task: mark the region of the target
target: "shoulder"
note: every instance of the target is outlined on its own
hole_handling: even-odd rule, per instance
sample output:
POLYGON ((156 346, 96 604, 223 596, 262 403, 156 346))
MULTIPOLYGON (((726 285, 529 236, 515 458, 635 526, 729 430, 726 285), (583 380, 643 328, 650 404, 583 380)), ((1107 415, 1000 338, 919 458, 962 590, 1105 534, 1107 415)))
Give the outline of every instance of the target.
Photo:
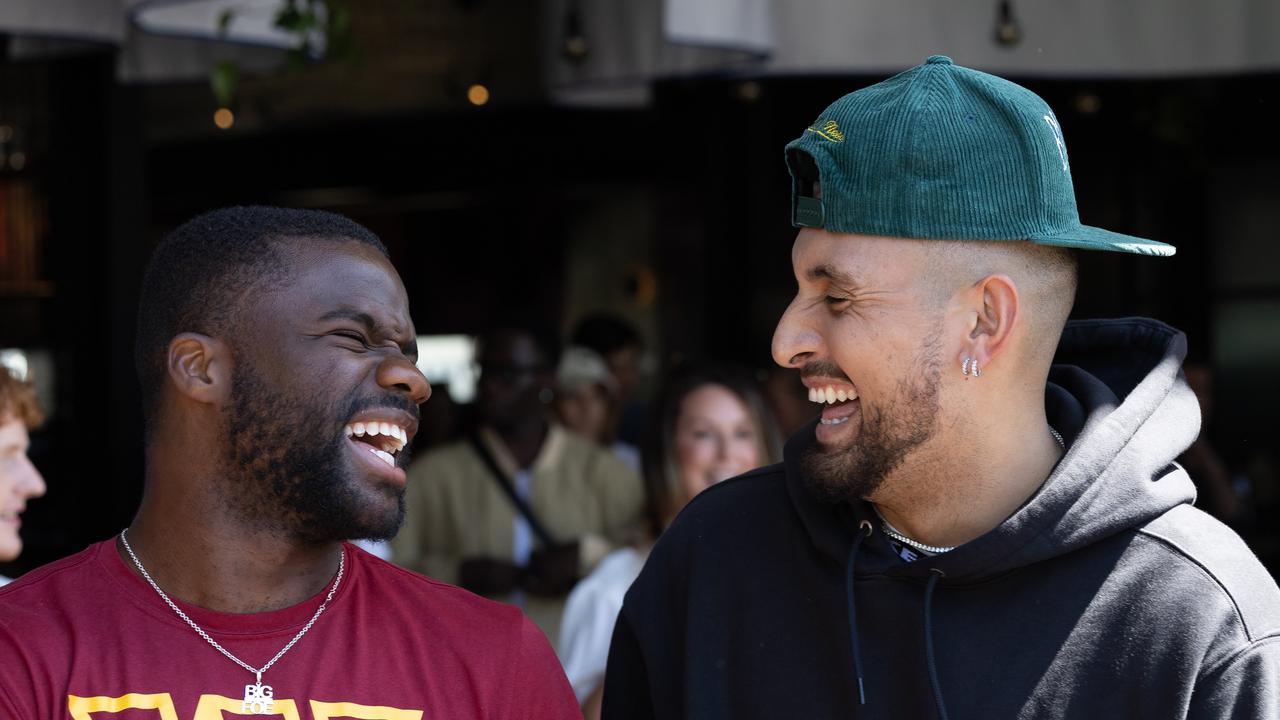
POLYGON ((600 578, 633 576, 644 563, 645 559, 644 553, 632 547, 624 547, 610 553, 602 559, 595 569, 588 577, 602 577, 600 578))
MULTIPOLYGON (((645 555, 630 546, 614 551, 604 557, 591 573, 574 587, 566 601, 566 608, 579 605, 593 605, 605 599, 616 597, 616 602, 620 605, 622 596, 641 571, 645 561, 645 555)), ((566 615, 570 612, 566 609, 566 615)))
POLYGON ((416 488, 421 488, 428 484, 452 483, 457 482, 460 476, 466 476, 481 468, 480 461, 470 443, 465 441, 457 441, 433 448, 413 461, 407 471, 411 479, 409 483, 411 493, 416 488))
POLYGON ((611 450, 601 446, 575 433, 557 425, 551 425, 551 431, 555 438, 552 442, 559 444, 561 456, 564 460, 584 464, 590 464, 599 468, 624 472, 630 472, 630 467, 611 450))
MULTIPOLYGON (((510 707, 509 716, 517 717, 536 707, 538 717, 572 717, 578 706, 548 639, 518 607, 482 598, 465 590, 404 569, 369 554, 354 546, 349 546, 362 570, 361 576, 366 582, 358 605, 370 616, 356 618, 362 626, 394 628, 394 634, 387 642, 407 642, 418 650, 427 649, 440 677, 472 678, 492 691, 494 707, 510 707)), ((493 714, 506 717, 508 712, 497 711, 493 714)))
POLYGON ((1209 515, 1189 505, 1180 505, 1139 529, 1139 536, 1148 539, 1167 562, 1166 571, 1177 568, 1181 586, 1202 607, 1215 599, 1238 622, 1246 642, 1252 643, 1263 639, 1280 637, 1280 588, 1241 538, 1229 528, 1209 515))
POLYGON ((548 441, 538 465, 538 472, 558 477, 565 482, 590 485, 599 488, 615 489, 621 487, 639 493, 638 477, 633 469, 610 450, 557 425, 552 425, 548 441))
POLYGON ((0 587, 0 623, 9 617, 6 613, 8 608, 29 603, 46 596, 55 596, 82 581, 86 570, 92 568, 92 560, 102 544, 97 544, 79 552, 35 569, 0 587))
POLYGON ((470 442, 464 440, 447 443, 431 449, 413 462, 414 466, 446 466, 466 462, 473 462, 477 458, 470 442))
POLYGON ((684 532, 688 529, 710 526, 739 526, 753 523, 764 517, 776 518, 791 512, 791 505, 786 487, 786 472, 783 464, 779 463, 760 468, 724 481, 705 490, 693 498, 680 513, 672 527, 684 532))
POLYGON ((743 565, 769 560, 796 542, 803 542, 803 529, 788 495, 784 467, 780 464, 761 468, 722 482, 703 491, 690 501, 660 537, 644 567, 641 579, 661 596, 665 582, 654 578, 665 576, 711 578, 733 573, 743 565))
POLYGON ((4 654, 3 647, 8 641, 20 646, 33 641, 44 643, 65 635, 67 623, 91 619, 105 592, 111 594, 110 581, 94 559, 103 542, 75 554, 30 571, 0 589, 0 655, 4 654))
POLYGON ((515 606, 486 599, 461 588, 412 571, 377 557, 350 543, 346 545, 353 562, 359 566, 365 591, 380 599, 380 612, 397 613, 439 626, 447 631, 478 639, 496 634, 500 635, 518 631, 522 614, 515 606))

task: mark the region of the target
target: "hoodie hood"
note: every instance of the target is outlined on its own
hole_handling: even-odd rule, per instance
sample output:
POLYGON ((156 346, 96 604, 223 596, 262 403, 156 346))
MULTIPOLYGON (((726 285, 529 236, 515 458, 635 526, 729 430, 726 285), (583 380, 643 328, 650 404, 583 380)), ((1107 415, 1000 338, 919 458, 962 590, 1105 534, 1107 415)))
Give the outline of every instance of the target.
POLYGON ((1197 437, 1200 421, 1199 404, 1180 373, 1187 343, 1182 333, 1155 320, 1132 319, 1072 321, 1065 327, 1045 391, 1048 422, 1066 438, 1067 452, 1039 490, 1027 503, 992 531, 943 555, 903 564, 892 551, 869 504, 862 501, 839 507, 819 502, 805 488, 797 459, 814 439, 812 424, 791 437, 784 453, 789 494, 813 543, 822 553, 843 564, 861 521, 870 521, 877 537, 866 542, 857 570, 920 578, 942 574, 947 584, 974 582, 1061 555, 1150 521, 1178 505, 1195 501, 1195 489, 1189 477, 1173 462, 1197 437))

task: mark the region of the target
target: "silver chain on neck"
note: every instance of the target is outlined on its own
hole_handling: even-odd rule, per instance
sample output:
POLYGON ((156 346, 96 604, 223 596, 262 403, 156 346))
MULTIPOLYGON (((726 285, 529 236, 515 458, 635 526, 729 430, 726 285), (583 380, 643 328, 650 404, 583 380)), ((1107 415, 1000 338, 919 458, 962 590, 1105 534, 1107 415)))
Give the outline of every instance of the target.
POLYGON ((956 546, 937 546, 929 545, 913 539, 900 532, 881 516, 881 520, 882 530, 885 534, 899 542, 935 555, 945 553, 955 549, 956 546))
MULTIPOLYGON (((878 509, 873 505, 874 510, 881 520, 882 530, 885 534, 901 543, 932 554, 942 554, 954 550, 957 546, 935 546, 926 544, 909 537, 896 529, 880 514, 878 509)), ((1050 425, 1049 431, 1061 448, 1065 450, 1065 442, 1063 436, 1050 425)))
POLYGON ((1065 444, 1063 436, 1055 429, 1050 425, 1049 431, 1061 448, 1065 450, 1065 444))
POLYGON ((324 611, 336 592, 343 577, 345 562, 345 552, 340 551, 338 570, 332 585, 324 600, 307 623, 299 631, 279 652, 260 668, 255 668, 232 654, 216 641, 171 600, 169 596, 162 590, 144 567, 131 547, 126 536, 126 530, 121 530, 120 538, 124 548, 143 577, 171 609, 205 640, 223 655, 243 668, 255 674, 257 682, 261 686, 262 674, 271 667, 299 641, 311 628, 324 611))

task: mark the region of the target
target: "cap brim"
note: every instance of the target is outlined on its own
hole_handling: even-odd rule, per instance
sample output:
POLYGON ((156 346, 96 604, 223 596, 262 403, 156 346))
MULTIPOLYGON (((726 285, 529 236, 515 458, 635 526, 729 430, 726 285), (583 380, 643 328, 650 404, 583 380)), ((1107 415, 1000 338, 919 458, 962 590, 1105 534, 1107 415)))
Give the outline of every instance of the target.
POLYGON ((1097 250, 1155 256, 1173 256, 1176 252, 1176 248, 1169 244, 1114 232, 1090 226, 1081 225, 1071 231, 1059 234, 1039 235, 1027 238, 1032 242, 1039 244, 1066 247, 1087 250, 1097 250))

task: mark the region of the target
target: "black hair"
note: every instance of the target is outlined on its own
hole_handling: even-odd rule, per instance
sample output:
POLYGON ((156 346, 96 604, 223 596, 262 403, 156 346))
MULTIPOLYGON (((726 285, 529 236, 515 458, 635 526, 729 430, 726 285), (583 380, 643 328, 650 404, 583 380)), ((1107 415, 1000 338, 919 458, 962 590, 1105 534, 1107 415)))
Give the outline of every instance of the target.
POLYGON ((571 344, 591 349, 604 358, 620 350, 631 347, 639 349, 643 347, 642 339, 635 327, 617 315, 606 313, 594 313, 583 318, 578 322, 570 338, 571 344))
POLYGON ((561 346, 559 335, 548 322, 532 312, 518 312, 489 325, 477 339, 479 349, 499 335, 521 335, 531 339, 542 358, 543 364, 548 372, 554 372, 560 358, 561 346))
POLYGON ((376 248, 384 257, 389 253, 374 233, 346 217, 331 212, 258 206, 220 208, 190 219, 164 237, 154 250, 142 282, 134 348, 135 363, 141 388, 144 414, 150 426, 164 386, 167 351, 171 339, 182 332, 196 332, 212 336, 226 336, 236 325, 246 298, 267 286, 288 281, 292 263, 282 244, 354 241, 376 248))

